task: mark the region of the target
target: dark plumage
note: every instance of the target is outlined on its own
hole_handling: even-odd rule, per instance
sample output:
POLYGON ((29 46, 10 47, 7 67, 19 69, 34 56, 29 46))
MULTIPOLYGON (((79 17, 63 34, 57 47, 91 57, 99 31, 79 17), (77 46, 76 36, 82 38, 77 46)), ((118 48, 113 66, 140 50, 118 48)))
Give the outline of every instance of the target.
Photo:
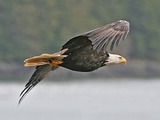
POLYGON ((62 49, 68 48, 68 50, 63 54, 68 56, 63 59, 63 63, 58 66, 60 66, 76 71, 87 72, 92 71, 99 68, 100 67, 104 66, 104 63, 105 61, 108 57, 108 52, 104 51, 96 52, 98 51, 93 50, 93 48, 90 40, 88 40, 88 37, 84 36, 79 36, 72 39, 63 46, 62 49))
POLYGON ((89 72, 97 69, 104 66, 112 64, 121 63, 126 63, 126 59, 119 55, 111 54, 107 52, 107 48, 110 44, 110 49, 112 50, 116 44, 117 47, 120 41, 125 39, 129 31, 129 22, 123 20, 119 20, 119 21, 111 23, 101 27, 82 34, 72 38, 67 43, 63 45, 61 51, 57 53, 51 54, 41 54, 43 55, 33 57, 25 60, 25 66, 37 66, 36 70, 25 87, 25 89, 21 92, 20 97, 19 103, 20 103, 26 94, 38 83, 45 77, 54 70, 60 66, 71 70, 85 72, 89 72))

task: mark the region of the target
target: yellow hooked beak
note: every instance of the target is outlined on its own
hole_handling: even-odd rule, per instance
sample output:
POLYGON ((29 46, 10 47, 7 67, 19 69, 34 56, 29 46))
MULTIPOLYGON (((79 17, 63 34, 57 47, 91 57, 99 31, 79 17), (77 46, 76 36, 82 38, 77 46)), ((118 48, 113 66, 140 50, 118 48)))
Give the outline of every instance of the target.
POLYGON ((121 59, 121 63, 126 64, 127 62, 127 61, 123 56, 121 59))

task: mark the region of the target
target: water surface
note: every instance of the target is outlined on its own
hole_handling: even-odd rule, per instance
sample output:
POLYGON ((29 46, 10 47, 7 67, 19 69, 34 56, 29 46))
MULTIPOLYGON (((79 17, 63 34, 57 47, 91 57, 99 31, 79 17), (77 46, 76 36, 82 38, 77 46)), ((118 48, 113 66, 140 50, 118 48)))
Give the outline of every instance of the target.
POLYGON ((5 84, 0 83, 0 118, 3 120, 160 120, 160 80, 157 79, 153 80, 143 80, 133 79, 129 80, 125 79, 126 80, 90 80, 86 81, 58 82, 47 83, 44 81, 35 87, 27 96, 19 107, 17 106, 18 98, 19 94, 24 87, 24 84, 9 83, 5 84))

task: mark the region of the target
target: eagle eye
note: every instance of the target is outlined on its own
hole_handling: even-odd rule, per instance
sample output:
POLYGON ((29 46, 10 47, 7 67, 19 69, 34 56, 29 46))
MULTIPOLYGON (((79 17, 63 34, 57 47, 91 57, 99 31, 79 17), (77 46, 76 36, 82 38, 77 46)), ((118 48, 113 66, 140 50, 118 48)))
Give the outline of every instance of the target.
POLYGON ((119 57, 119 59, 122 59, 122 57, 119 57))

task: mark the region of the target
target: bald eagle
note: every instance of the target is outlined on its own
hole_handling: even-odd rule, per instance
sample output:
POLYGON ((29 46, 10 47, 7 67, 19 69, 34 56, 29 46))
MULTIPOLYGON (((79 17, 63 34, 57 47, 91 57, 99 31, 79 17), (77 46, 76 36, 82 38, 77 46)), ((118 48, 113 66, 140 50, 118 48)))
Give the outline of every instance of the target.
POLYGON ((124 20, 120 20, 115 22, 114 22, 98 28, 84 33, 76 36, 71 39, 63 45, 61 50, 59 52, 52 54, 44 54, 30 58, 24 60, 25 64, 25 66, 36 66, 36 70, 35 71, 28 82, 25 86, 24 90, 21 92, 20 96, 19 105, 23 99, 28 92, 44 78, 49 74, 59 67, 63 67, 74 71, 87 72, 93 71, 101 67, 120 63, 126 63, 126 59, 125 58, 121 56, 116 54, 112 54, 107 51, 107 47, 110 46, 110 50, 112 51, 115 45, 117 47, 120 41, 125 39, 129 31, 129 22, 128 22, 124 20))

